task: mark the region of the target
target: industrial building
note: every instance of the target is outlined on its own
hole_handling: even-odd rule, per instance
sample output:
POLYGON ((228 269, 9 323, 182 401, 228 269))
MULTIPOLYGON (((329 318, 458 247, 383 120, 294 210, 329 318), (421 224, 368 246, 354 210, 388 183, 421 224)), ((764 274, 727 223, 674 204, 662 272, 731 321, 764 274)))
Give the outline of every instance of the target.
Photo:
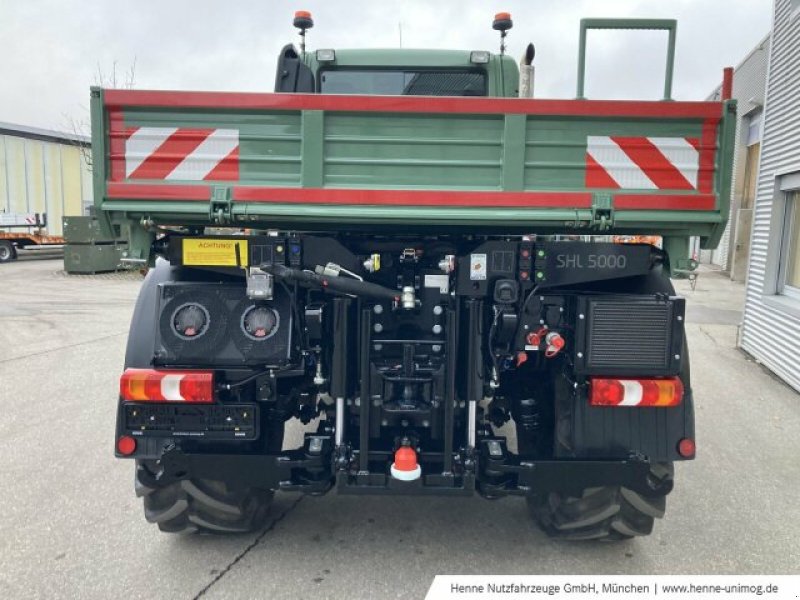
MULTIPOLYGON (((767 35, 734 70, 732 90, 732 97, 738 101, 737 123, 735 143, 733 183, 730 201, 730 219, 717 249, 702 252, 702 259, 729 272, 732 280, 744 282, 746 274, 749 254, 753 207, 755 198, 765 96, 770 39, 767 35)), ((708 100, 717 101, 722 97, 721 85, 709 96, 708 100)))
POLYGON ((90 139, 85 136, 35 128, 0 122, 0 214, 45 214, 47 221, 47 234, 61 236, 63 217, 83 215, 92 203, 92 185, 89 153, 90 139))
POLYGON ((800 102, 800 0, 776 0, 770 48, 766 95, 763 118, 760 165, 754 205, 749 267, 747 277, 745 310, 740 343, 743 348, 794 388, 800 391, 800 102))

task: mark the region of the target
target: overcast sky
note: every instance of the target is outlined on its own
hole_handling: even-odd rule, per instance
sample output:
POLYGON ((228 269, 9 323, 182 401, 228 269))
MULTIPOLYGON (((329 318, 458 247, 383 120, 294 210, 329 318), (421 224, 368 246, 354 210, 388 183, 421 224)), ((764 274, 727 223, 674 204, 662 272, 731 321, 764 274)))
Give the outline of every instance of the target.
MULTIPOLYGON (((772 0, 399 0, 392 1, 289 0, 0 0, 0 121, 65 130, 70 119, 85 118, 89 88, 99 67, 107 77, 116 61, 120 81, 134 60, 136 89, 196 89, 242 91, 272 91, 277 51, 286 43, 298 39, 290 23, 295 10, 308 9, 314 13, 315 27, 309 34, 309 48, 398 47, 401 24, 403 47, 478 49, 497 50, 499 37, 490 27, 495 11, 512 11, 515 26, 509 35, 509 50, 517 58, 530 40, 537 46, 536 97, 574 97, 579 20, 583 17, 651 17, 679 19, 674 97, 678 99, 703 99, 717 86, 724 66, 735 66, 770 31, 772 0)), ((589 41, 587 96, 594 98, 658 98, 662 88, 666 34, 653 32, 594 32, 589 41)))

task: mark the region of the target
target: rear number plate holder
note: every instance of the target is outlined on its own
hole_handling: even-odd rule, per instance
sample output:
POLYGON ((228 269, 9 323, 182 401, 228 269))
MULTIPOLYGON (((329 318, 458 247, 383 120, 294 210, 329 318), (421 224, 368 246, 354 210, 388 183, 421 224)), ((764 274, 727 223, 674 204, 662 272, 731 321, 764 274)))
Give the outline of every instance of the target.
POLYGON ((123 408, 123 418, 124 428, 130 435, 151 437, 200 438, 215 440, 251 440, 257 438, 257 406, 247 404, 217 404, 211 405, 176 403, 126 403, 123 408))

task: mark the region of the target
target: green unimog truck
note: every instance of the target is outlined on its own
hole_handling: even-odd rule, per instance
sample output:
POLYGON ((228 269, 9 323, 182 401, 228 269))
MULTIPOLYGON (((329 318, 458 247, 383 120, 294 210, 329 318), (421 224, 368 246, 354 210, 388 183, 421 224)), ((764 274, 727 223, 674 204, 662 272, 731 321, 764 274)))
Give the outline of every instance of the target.
MULTIPOLYGON (((715 247, 728 217, 735 102, 681 102, 670 100, 676 22, 585 20, 582 24, 577 100, 518 98, 519 68, 503 51, 340 50, 285 47, 278 58, 275 93, 222 93, 91 89, 96 210, 109 234, 124 224, 131 229, 127 262, 150 268, 135 307, 118 401, 115 455, 135 460, 137 494, 143 498, 146 519, 168 532, 246 532, 261 527, 274 491, 358 494, 524 496, 532 516, 550 535, 574 539, 623 539, 650 533, 673 486, 673 463, 695 457, 693 398, 684 328, 685 300, 676 295, 669 276, 685 269, 689 236, 699 236, 704 247, 715 247), (670 38, 664 101, 595 101, 582 98, 586 31, 597 27, 665 29, 670 38), (284 448, 285 424, 295 418, 310 427, 299 448, 284 448), (662 235, 663 245, 612 243, 613 235, 662 235)), ((504 36, 512 24, 510 15, 498 14, 493 25, 504 36)), ((314 24, 308 12, 294 18, 303 35, 314 24)))

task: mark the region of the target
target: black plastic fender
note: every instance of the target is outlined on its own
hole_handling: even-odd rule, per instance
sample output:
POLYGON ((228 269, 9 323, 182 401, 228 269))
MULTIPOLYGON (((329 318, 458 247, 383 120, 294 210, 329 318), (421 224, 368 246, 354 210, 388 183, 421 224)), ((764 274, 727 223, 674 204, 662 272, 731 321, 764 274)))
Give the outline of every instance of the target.
MULTIPOLYGON (((587 389, 574 389, 562 380, 557 380, 556 407, 556 457, 561 458, 623 458, 632 454, 645 455, 653 462, 668 462, 686 459, 678 453, 677 444, 683 438, 695 439, 693 394, 691 384, 688 346, 684 338, 683 360, 680 376, 684 386, 684 398, 679 406, 667 408, 613 408, 588 406, 587 389)), ((674 287, 662 268, 658 267, 645 276, 639 276, 608 283, 602 282, 591 285, 591 292, 620 292, 636 294, 656 294, 675 295, 674 287)))
POLYGON ((166 260, 158 259, 154 268, 149 271, 141 287, 135 306, 130 326, 126 350, 124 368, 150 368, 153 363, 156 333, 158 325, 157 305, 158 301, 158 284, 178 280, 181 269, 171 266, 166 260))

